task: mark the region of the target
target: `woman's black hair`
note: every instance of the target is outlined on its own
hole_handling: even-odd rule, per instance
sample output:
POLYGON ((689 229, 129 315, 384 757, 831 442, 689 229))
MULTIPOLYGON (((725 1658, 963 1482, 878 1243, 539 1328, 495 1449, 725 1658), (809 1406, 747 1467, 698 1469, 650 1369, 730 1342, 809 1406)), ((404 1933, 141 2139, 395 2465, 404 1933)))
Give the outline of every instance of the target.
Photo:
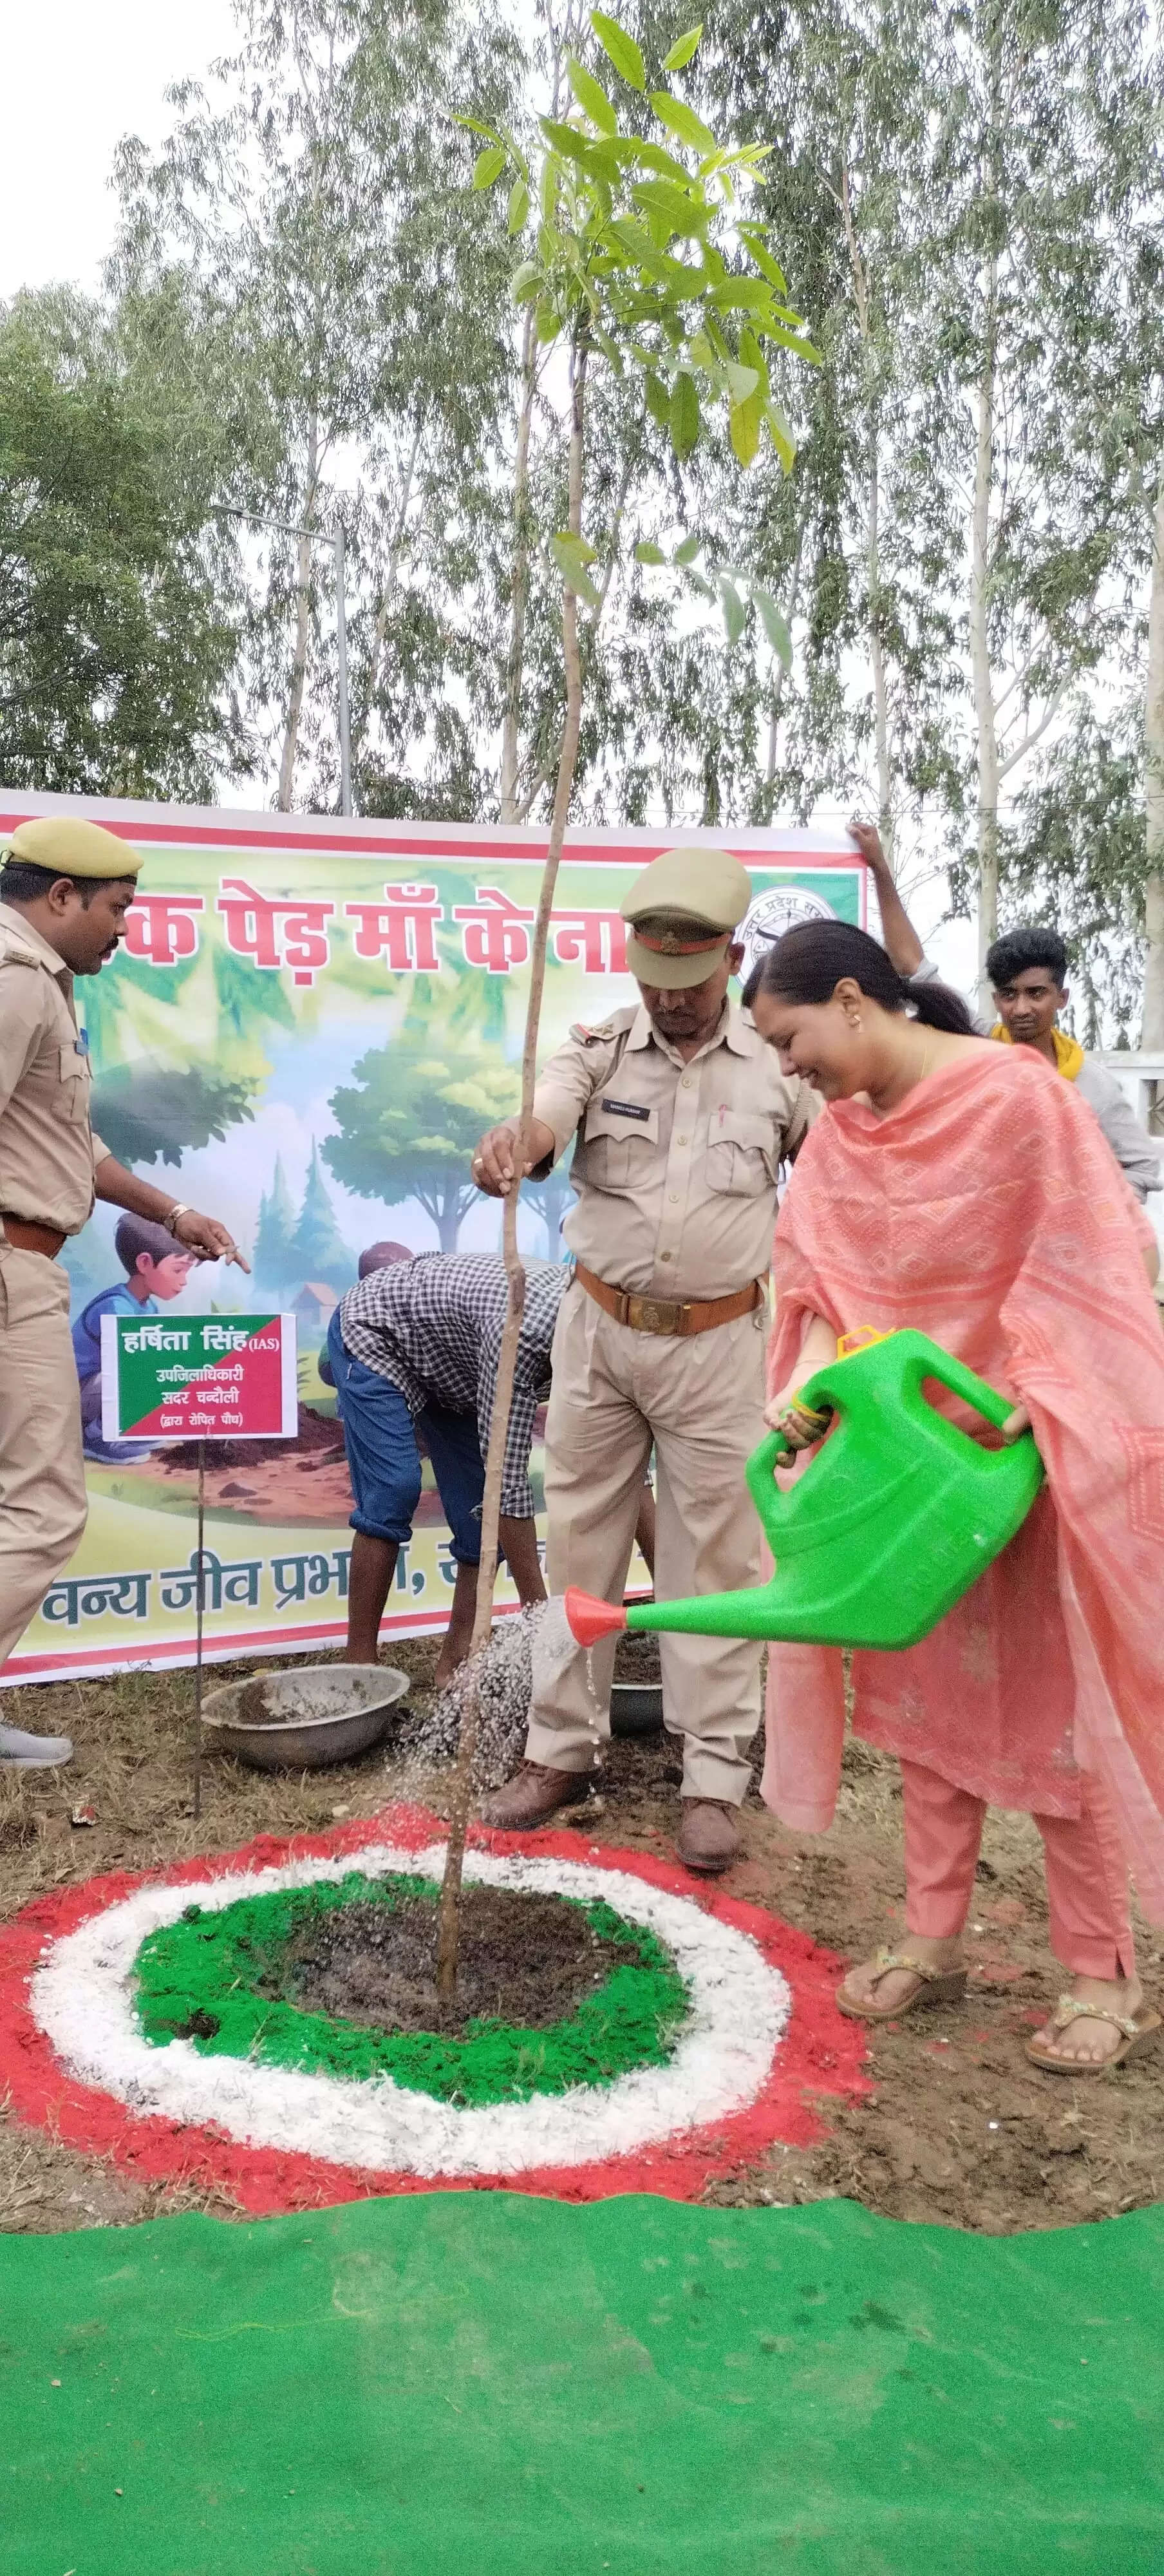
POLYGON ((974 1021, 963 999, 936 979, 911 983, 899 976, 883 946, 856 926, 833 919, 799 923, 772 944, 751 971, 743 989, 742 1001, 749 1009, 761 992, 810 1006, 829 1002, 840 979, 851 978, 870 999, 891 1013, 909 1010, 925 1025, 954 1034, 975 1034, 974 1021))

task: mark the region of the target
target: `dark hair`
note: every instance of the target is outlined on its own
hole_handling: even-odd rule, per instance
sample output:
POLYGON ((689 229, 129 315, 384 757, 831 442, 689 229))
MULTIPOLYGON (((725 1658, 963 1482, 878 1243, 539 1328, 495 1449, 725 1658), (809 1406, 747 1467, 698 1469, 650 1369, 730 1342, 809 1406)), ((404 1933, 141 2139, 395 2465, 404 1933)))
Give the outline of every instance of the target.
POLYGON ((134 1274, 140 1254, 147 1254, 155 1264, 176 1253, 184 1254, 184 1247, 160 1224, 127 1213, 122 1215, 117 1225, 114 1239, 117 1256, 129 1277, 134 1274))
POLYGON ((55 883, 67 881, 80 896, 82 908, 88 909, 93 898, 112 885, 133 881, 129 876, 101 878, 71 877, 67 869, 46 868, 9 856, 0 868, 0 901, 19 905, 32 903, 44 897, 55 883))
POLYGON ((1033 968, 1047 968, 1060 988, 1065 984, 1068 968, 1067 950, 1061 936, 1053 927, 1042 925, 1024 925, 1004 934, 994 941, 987 953, 986 970, 993 989, 1005 988, 1020 974, 1033 968))
POLYGON ((396 1241, 384 1240, 360 1251, 358 1265, 358 1276, 361 1281, 378 1271, 402 1261, 412 1261, 413 1255, 409 1248, 396 1241))
POLYGON ((954 1034, 974 1034, 974 1022, 964 1000, 943 983, 931 979, 912 984, 899 976, 884 948, 858 927, 833 919, 801 922, 775 941, 751 971, 743 990, 743 1003, 749 1009, 760 992, 813 1006, 829 1002, 840 979, 850 977, 861 991, 887 1011, 902 1012, 911 1007, 919 1022, 954 1034))

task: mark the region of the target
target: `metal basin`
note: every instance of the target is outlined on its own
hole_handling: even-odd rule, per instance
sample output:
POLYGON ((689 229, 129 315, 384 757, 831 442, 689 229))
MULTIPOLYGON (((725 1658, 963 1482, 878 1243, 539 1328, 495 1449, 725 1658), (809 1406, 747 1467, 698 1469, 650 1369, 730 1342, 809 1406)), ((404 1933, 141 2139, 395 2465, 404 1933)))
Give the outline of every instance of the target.
POLYGON ((622 1737, 643 1735, 659 1731, 663 1724, 663 1696, 661 1683, 616 1682, 612 1685, 610 1700, 610 1721, 612 1735, 622 1737))
POLYGON ((263 1770, 321 1768, 349 1761, 371 1748, 387 1732, 394 1708, 407 1696, 411 1678, 398 1668, 338 1664, 260 1675, 213 1691, 203 1702, 203 1722, 207 1745, 218 1747, 263 1770))

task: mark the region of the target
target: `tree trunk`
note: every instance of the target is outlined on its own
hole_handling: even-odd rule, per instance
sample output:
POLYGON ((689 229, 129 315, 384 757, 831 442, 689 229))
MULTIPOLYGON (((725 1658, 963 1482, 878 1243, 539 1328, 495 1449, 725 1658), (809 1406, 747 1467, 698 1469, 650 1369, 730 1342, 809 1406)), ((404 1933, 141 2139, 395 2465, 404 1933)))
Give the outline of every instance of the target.
POLYGON ((357 752, 363 740, 373 708, 383 656, 388 618, 397 583, 413 483, 423 431, 423 421, 415 430, 403 477, 400 502, 393 534, 375 623, 363 711, 354 734, 353 753, 357 752))
POLYGON ((498 811, 503 824, 517 822, 521 698, 524 664, 524 640, 529 594, 529 457, 535 384, 536 347, 532 307, 526 307, 521 366, 522 399, 518 425, 513 502, 513 551, 510 588, 510 633, 506 673, 498 811))
POLYGON ((303 511, 304 534, 298 539, 296 593, 296 632, 287 718, 280 767, 277 809, 285 813, 291 811, 295 768, 305 686, 310 618, 311 573, 311 524, 316 498, 318 474, 318 415, 313 411, 310 417, 308 433, 307 479, 303 511))
MULTIPOLYGON (((765 783, 762 808, 762 818, 765 825, 770 825, 773 817, 779 729, 787 670, 784 661, 777 659, 769 721, 765 783)), ((803 514, 798 522, 796 548, 793 563, 788 602, 788 622, 790 630, 797 609, 805 529, 803 514)))
POLYGON ((1145 719, 1145 802, 1147 874, 1145 890, 1145 921, 1147 941, 1144 971, 1141 1046, 1145 1049, 1164 1049, 1164 483, 1154 510, 1145 719))
POLYGON ((440 1250, 445 1256, 456 1252, 462 1215, 460 1184, 454 1183, 447 1195, 441 1197, 436 1218, 440 1250))
MULTIPOLYGON (((514 1150, 515 1179, 504 1205, 503 1247, 509 1294, 507 1316, 501 1342, 482 1508, 482 1546, 471 1654, 476 1656, 489 1641, 496 1576, 502 1475, 526 1283, 516 1238, 521 1176, 527 1160, 550 917, 573 787, 581 728, 582 690, 576 595, 568 585, 563 592, 562 623, 566 687, 566 715, 559 755, 551 829, 531 942, 530 980, 522 1058, 521 1112, 514 1150)), ((456 1990, 464 1850, 472 1792, 472 1776, 479 1726, 478 1691, 470 1689, 463 1716, 450 1802, 448 1848, 440 1905, 436 1979, 441 2000, 451 2002, 456 1990)), ((587 351, 584 342, 572 350, 569 462, 569 529, 581 537, 587 351)))
POLYGON ((996 711, 990 651, 989 620, 991 564, 990 512, 994 457, 994 412, 997 322, 997 263, 992 257, 988 267, 981 366, 977 391, 977 444, 972 510, 969 631, 977 757, 978 955, 979 1008, 987 1015, 990 1008, 989 985, 985 970, 986 955, 997 934, 999 770, 996 711))
POLYGON ((879 833, 889 864, 894 873, 894 828, 887 669, 882 626, 881 593, 879 558, 879 423, 875 405, 871 407, 869 423, 870 441, 867 560, 868 630, 874 701, 879 833))

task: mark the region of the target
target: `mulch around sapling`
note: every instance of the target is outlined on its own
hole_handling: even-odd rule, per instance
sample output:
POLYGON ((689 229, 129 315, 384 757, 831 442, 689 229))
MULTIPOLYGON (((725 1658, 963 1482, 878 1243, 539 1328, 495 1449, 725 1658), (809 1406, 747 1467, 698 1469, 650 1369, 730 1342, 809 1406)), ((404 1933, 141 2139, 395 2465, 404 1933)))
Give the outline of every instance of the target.
MULTIPOLYGON (((727 2205, 803 2203, 842 2196, 891 2217, 998 2233, 1091 2221, 1164 2200, 1164 2046, 1099 2079, 1044 2078, 1023 2059, 1023 2041, 1052 2011, 1064 1977, 1049 1953, 1040 1843, 1029 1817, 990 1813, 966 1950, 972 1971, 966 2002, 869 2031, 871 2097, 849 2107, 818 2103, 827 2134, 814 2147, 780 2149, 708 2187, 707 2199, 727 2205)), ((419 1773, 403 1729, 361 1760, 322 1773, 259 1773, 218 1752, 205 1760, 201 1820, 189 1813, 191 1674, 130 1672, 114 1680, 43 1685, 9 1696, 3 1712, 40 1731, 71 1733, 77 1756, 67 1771, 0 1777, 0 1914, 12 1915, 36 1896, 120 1868, 140 1872, 203 1852, 230 1851, 257 1834, 313 1833, 339 1819, 372 1817, 396 1796, 446 1811, 449 1772, 442 1761, 419 1773), (72 1831, 69 1811, 84 1804, 97 1810, 93 1829, 72 1831)), ((752 1789, 741 1815, 746 1851, 720 1885, 855 1960, 904 1932, 900 1794, 896 1764, 859 1741, 848 1742, 836 1822, 828 1836, 798 1835, 776 1824, 752 1789)), ((125 2223, 196 2205, 230 2216, 230 2204, 181 2187, 143 2188, 0 2111, 0 2230, 40 2231, 125 2223)), ((615 1741, 607 1750, 599 1795, 576 1817, 589 1840, 671 1858, 679 1819, 680 1747, 664 1732, 615 1741)), ((386 1641, 383 1659, 409 1670, 413 1711, 430 1708, 438 1639, 386 1641)), ((1164 1939, 1135 1917, 1141 1976, 1151 2001, 1164 1993, 1164 1939)), ((215 1680, 256 1678, 254 1663, 217 1667, 215 1680)), ((301 1658, 269 1658, 269 1669, 303 1669, 301 1658)))
POLYGON ((570 2015, 616 1965, 638 1965, 638 1951, 629 1944, 599 1940, 581 1908, 560 1898, 475 1886, 463 1889, 457 1998, 448 2010, 439 2002, 435 1985, 437 1914, 432 1901, 405 1899, 388 1908, 375 1902, 354 1902, 316 1920, 289 1943, 278 1979, 264 1981, 261 1990, 311 2011, 390 2031, 461 2033, 472 2020, 493 2019, 531 2029, 543 2029, 570 2015))

